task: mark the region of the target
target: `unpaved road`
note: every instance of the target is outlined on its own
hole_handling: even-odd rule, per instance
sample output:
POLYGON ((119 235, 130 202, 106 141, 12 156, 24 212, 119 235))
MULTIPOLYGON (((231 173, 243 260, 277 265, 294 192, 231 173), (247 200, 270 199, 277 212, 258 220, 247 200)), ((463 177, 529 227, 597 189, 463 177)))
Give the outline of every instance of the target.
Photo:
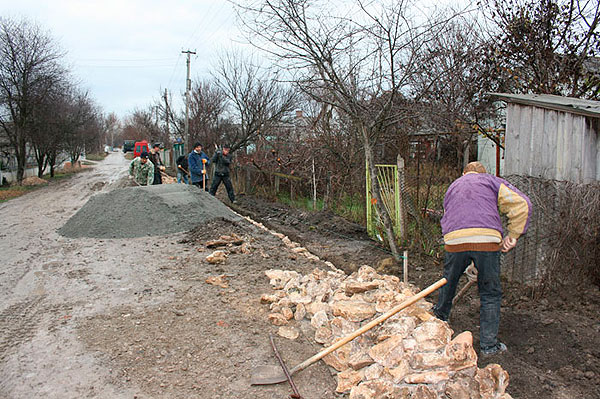
MULTIPOLYGON (((305 274, 316 267, 327 268, 323 263, 294 255, 274 236, 249 224, 213 223, 192 235, 184 233, 167 236, 120 239, 67 239, 56 232, 93 194, 122 186, 128 163, 120 153, 113 153, 91 170, 0 205, 0 398, 261 398, 286 397, 290 392, 288 386, 249 387, 250 371, 257 365, 275 363, 268 341, 268 334, 277 330, 267 322, 268 309, 259 303, 260 293, 271 291, 263 271, 270 268, 292 268, 305 274), (203 247, 204 241, 232 231, 243 236, 253 251, 249 254, 231 254, 225 265, 210 265, 204 259, 211 251, 203 247), (229 288, 206 284, 206 277, 227 274, 229 288)), ((324 364, 316 364, 295 379, 306 399, 334 397, 335 381, 324 364)), ((302 336, 297 341, 276 340, 287 362, 293 365, 316 353, 321 348, 302 336)), ((140 229, 147 228, 140 219, 140 229)))

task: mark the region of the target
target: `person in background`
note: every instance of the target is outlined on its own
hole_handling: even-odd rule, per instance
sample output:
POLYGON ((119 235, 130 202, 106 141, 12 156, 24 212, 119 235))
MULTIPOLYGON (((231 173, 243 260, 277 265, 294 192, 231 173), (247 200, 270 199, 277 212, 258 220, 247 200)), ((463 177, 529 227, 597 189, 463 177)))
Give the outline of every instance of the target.
POLYGON ((150 150, 149 158, 152 162, 154 166, 154 180, 152 184, 156 185, 158 184, 162 184, 162 180, 161 171, 164 171, 166 169, 160 157, 160 144, 156 142, 150 150))
POLYGON ((202 147, 201 143, 197 142, 194 145, 193 150, 188 157, 188 162, 191 181, 192 184, 197 186, 202 189, 208 191, 208 184, 207 167, 210 163, 210 160, 206 154, 202 151, 202 147))
POLYGON ((139 155, 141 156, 135 158, 130 164, 129 169, 129 176, 133 178, 136 183, 141 186, 152 185, 154 181, 154 166, 152 162, 148 162, 149 155, 145 150, 139 155))
POLYGON ((183 181, 185 184, 189 184, 189 180, 188 177, 189 173, 188 168, 188 164, 187 155, 183 155, 179 156, 176 161, 177 169, 177 182, 180 183, 183 181))
POLYGON ((480 349, 483 357, 507 351, 506 345, 498 340, 497 336, 499 327, 502 292, 500 280, 500 253, 509 251, 516 246, 518 238, 527 231, 532 209, 529 198, 505 180, 486 173, 485 167, 480 162, 472 162, 467 165, 463 172, 463 176, 454 181, 447 190, 444 200, 444 215, 441 220, 442 233, 444 238, 445 250, 444 276, 448 282, 440 289, 438 301, 433 310, 436 317, 447 322, 449 318, 453 300, 459 279, 469 264, 473 262, 478 271, 477 280, 480 297, 480 349), (499 211, 508 216, 508 234, 503 237, 503 228, 499 211))
POLYGON ((229 145, 224 145, 222 149, 216 151, 211 160, 215 165, 215 170, 213 182, 209 193, 214 196, 221 182, 223 182, 226 188, 228 196, 231 202, 235 204, 235 196, 232 184, 230 178, 230 166, 232 159, 229 145))

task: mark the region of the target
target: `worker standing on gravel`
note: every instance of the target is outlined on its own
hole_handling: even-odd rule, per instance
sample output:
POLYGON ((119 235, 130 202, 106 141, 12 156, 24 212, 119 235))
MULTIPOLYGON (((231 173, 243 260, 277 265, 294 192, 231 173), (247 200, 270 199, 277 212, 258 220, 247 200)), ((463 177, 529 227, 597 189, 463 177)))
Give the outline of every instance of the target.
POLYGON ((140 156, 131 161, 129 168, 129 176, 133 178, 136 183, 141 186, 152 185, 154 180, 154 166, 152 162, 148 162, 149 154, 144 150, 140 155, 140 156))
POLYGON ((449 282, 439 290, 438 304, 434 306, 434 314, 441 320, 448 320, 459 279, 469 264, 473 262, 478 272, 478 286, 480 297, 480 342, 481 354, 485 356, 507 351, 506 345, 497 339, 500 316, 500 308, 502 293, 500 279, 500 252, 507 252, 515 246, 520 235, 524 234, 527 230, 532 209, 529 198, 505 180, 486 173, 485 167, 479 161, 467 164, 462 176, 451 184, 446 193, 444 200, 444 215, 441 222, 445 245, 444 277, 449 282), (503 228, 498 209, 508 216, 508 233, 503 239, 503 228))
POLYGON ((231 202, 235 204, 235 196, 232 184, 230 178, 230 166, 232 159, 229 145, 224 145, 222 149, 216 151, 211 160, 215 165, 215 170, 213 182, 209 193, 214 196, 221 182, 223 182, 226 188, 228 196, 231 202))
POLYGON ((157 185, 162 183, 162 178, 161 171, 164 171, 166 169, 161 159, 159 151, 160 151, 160 144, 156 142, 150 150, 150 159, 154 166, 154 179, 152 184, 157 185))
POLYGON ((210 163, 210 160, 206 154, 202 151, 202 147, 201 143, 197 142, 194 145, 193 151, 189 154, 188 159, 189 170, 192 184, 197 186, 202 189, 208 191, 208 181, 207 168, 210 163))

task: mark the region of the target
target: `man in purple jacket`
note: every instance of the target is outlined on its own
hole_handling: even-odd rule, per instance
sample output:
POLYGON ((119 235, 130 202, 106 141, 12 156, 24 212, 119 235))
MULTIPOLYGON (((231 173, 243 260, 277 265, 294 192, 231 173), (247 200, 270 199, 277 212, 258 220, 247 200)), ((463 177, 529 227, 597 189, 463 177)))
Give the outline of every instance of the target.
POLYGON ((506 351, 507 347, 497 339, 500 316, 500 307, 502 294, 500 279, 500 252, 507 252, 516 246, 518 238, 527 231, 532 208, 529 198, 505 180, 486 173, 485 167, 479 161, 467 164, 462 176, 451 184, 444 198, 444 214, 441 223, 445 246, 444 278, 449 282, 440 289, 438 301, 433 313, 441 320, 448 320, 459 279, 469 264, 473 262, 478 271, 478 286, 480 297, 480 346, 482 355, 490 355, 506 351), (508 234, 503 237, 503 230, 499 210, 508 216, 508 234))

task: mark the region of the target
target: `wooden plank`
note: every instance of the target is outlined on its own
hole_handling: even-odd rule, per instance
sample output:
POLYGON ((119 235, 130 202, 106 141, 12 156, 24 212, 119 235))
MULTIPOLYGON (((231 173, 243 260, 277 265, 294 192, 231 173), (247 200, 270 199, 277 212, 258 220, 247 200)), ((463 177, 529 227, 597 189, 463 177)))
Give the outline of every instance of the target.
POLYGON ((520 106, 508 102, 507 107, 505 141, 505 161, 503 173, 504 176, 508 176, 516 173, 517 169, 519 131, 518 129, 520 117, 520 106))
POLYGON ((569 145, 565 143, 566 139, 566 123, 567 113, 563 112, 557 112, 557 135, 556 158, 556 166, 553 179, 558 180, 564 180, 567 173, 567 161, 568 155, 567 151, 569 147, 569 145))
POLYGON ((585 123, 585 117, 571 114, 571 127, 572 149, 572 155, 571 159, 570 172, 568 180, 572 182, 579 183, 583 183, 582 168, 582 156, 583 138, 585 123))
POLYGON ((582 182, 586 184, 594 182, 596 177, 596 152, 598 135, 594 130, 594 125, 591 118, 585 118, 583 133, 582 150, 582 182))
POLYGON ((531 125, 528 150, 529 155, 527 169, 528 167, 528 176, 541 177, 544 169, 542 164, 541 153, 541 149, 543 145, 544 137, 544 116, 547 111, 542 108, 537 107, 533 107, 531 117, 531 125))
POLYGON ((554 179, 555 177, 556 164, 557 138, 558 133, 557 118, 558 112, 553 110, 547 110, 544 115, 543 141, 540 148, 541 152, 541 160, 542 172, 541 177, 545 179, 554 179))
POLYGON ((518 150, 517 169, 518 169, 516 174, 521 175, 530 175, 530 165, 532 156, 530 142, 531 142, 533 111, 533 107, 524 106, 520 106, 520 110, 519 135, 518 150))

